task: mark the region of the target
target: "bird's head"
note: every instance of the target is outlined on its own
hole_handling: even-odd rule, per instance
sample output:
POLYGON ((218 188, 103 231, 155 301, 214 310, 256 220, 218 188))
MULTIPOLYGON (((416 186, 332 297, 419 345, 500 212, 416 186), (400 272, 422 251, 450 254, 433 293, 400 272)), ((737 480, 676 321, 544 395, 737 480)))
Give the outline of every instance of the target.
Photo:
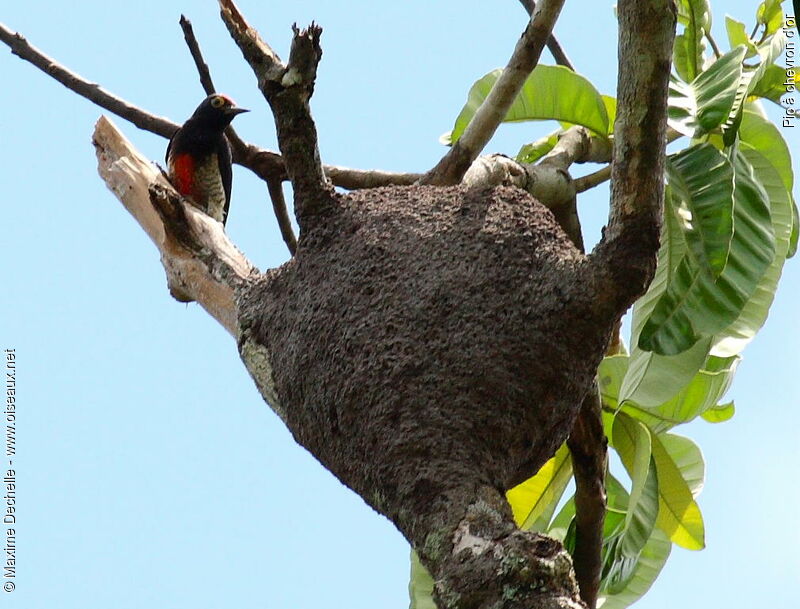
POLYGON ((191 118, 197 122, 224 129, 233 119, 236 115, 249 111, 246 109, 237 107, 234 101, 226 95, 218 94, 213 94, 204 99, 197 108, 191 118))

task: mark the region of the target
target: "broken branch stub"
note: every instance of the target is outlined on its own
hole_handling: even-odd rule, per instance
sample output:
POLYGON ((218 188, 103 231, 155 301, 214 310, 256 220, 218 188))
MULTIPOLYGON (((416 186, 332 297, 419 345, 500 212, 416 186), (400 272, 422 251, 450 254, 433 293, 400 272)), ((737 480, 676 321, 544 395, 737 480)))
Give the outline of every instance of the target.
POLYGON ((102 116, 96 124, 93 139, 98 161, 98 171, 107 185, 141 226, 159 250, 166 271, 170 290, 176 298, 182 301, 196 301, 232 334, 237 336, 237 291, 256 274, 255 268, 228 239, 220 224, 185 202, 154 164, 141 155, 108 118, 102 116))

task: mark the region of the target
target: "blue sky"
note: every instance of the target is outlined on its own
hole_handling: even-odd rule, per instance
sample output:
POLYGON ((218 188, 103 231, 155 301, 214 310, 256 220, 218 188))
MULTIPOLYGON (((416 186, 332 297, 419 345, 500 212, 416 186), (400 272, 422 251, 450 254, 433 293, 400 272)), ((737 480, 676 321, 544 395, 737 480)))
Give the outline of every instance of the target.
MULTIPOLYGON (((409 547, 392 525, 342 486, 299 446, 261 399, 238 358, 233 340, 196 305, 180 305, 169 297, 156 250, 97 176, 90 132, 101 111, 10 54, 0 49, 0 162, 2 253, 0 348, 16 348, 18 371, 18 562, 17 591, 0 594, 0 607, 12 609, 228 609, 406 608, 409 547)), ((361 1, 268 3, 240 0, 242 10, 280 54, 287 53, 291 24, 322 23, 324 54, 313 104, 323 159, 332 164, 399 170, 426 170, 444 153, 437 136, 450 129, 473 80, 505 62, 526 20, 515 0, 380 3, 361 1)), ((791 260, 765 330, 747 350, 730 393, 739 410, 732 421, 722 425, 694 424, 679 430, 699 442, 707 458, 707 481, 700 500, 707 528, 707 550, 696 553, 675 549, 663 575, 639 606, 654 609, 673 607, 796 607, 795 587, 800 583, 800 523, 798 519, 800 326, 797 322, 800 270, 791 260)), ((275 148, 273 121, 250 73, 217 16, 215 1, 62 2, 32 0, 3 4, 0 20, 72 69, 152 111, 182 122, 203 96, 177 22, 182 11, 192 20, 219 88, 253 111, 237 119, 238 131, 249 141, 275 148)), ((605 93, 613 94, 616 76, 615 27, 611 2, 570 2, 556 30, 575 66, 605 93)), ((228 233, 262 270, 281 264, 288 255, 276 229, 263 183, 237 167, 228 233)), ((607 188, 597 188, 579 201, 589 242, 596 240, 607 212, 607 188)), ((551 126, 526 124, 503 127, 487 150, 512 153, 551 126)), ((752 24, 755 1, 715 2, 717 39, 724 42, 723 12, 752 24)), ((145 154, 161 162, 166 141, 117 119, 117 123, 145 154)), ((800 158, 800 126, 782 130, 796 159, 800 158)))

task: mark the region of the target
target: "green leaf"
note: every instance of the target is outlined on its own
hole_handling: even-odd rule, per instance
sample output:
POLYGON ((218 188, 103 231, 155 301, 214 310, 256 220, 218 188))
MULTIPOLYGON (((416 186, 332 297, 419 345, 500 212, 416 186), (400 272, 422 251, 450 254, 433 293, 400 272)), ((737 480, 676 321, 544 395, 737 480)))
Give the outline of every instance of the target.
POLYGON ((705 463, 700 448, 689 438, 675 434, 658 434, 659 440, 672 460, 677 466, 693 497, 697 497, 702 490, 705 478, 705 463))
POLYGON ((704 528, 702 516, 688 485, 677 465, 665 448, 658 436, 652 436, 653 457, 655 461, 658 479, 659 503, 659 510, 656 526, 665 532, 673 543, 690 550, 698 550, 704 548, 704 528))
POLYGON ((718 404, 702 413, 702 418, 710 423, 721 423, 729 420, 735 415, 735 406, 733 401, 723 404, 718 404))
POLYGON ((610 136, 613 131, 617 110, 617 102, 616 98, 606 95, 602 95, 602 100, 604 104, 608 118, 609 124, 608 131, 610 136))
POLYGON ((790 244, 789 251, 786 258, 791 258, 796 254, 798 246, 798 240, 800 225, 800 214, 798 211, 797 205, 793 202, 792 209, 792 229, 790 239, 790 244))
MULTIPOLYGON (((718 333, 738 318, 772 260, 775 252, 775 241, 766 193, 753 174, 752 168, 742 155, 736 155, 734 167, 734 231, 727 264, 723 272, 716 280, 688 255, 684 256, 664 293, 659 300, 641 332, 638 343, 640 348, 666 355, 674 355, 690 349, 700 338, 718 333)), ((701 173, 704 168, 697 166, 692 169, 701 173)))
POLYGON ((575 509, 574 496, 564 504, 547 529, 547 535, 564 543, 568 534, 575 515, 575 509))
POLYGON ((747 33, 745 24, 726 15, 725 20, 726 29, 730 45, 732 49, 741 45, 745 46, 747 50, 746 58, 750 58, 757 54, 757 50, 756 46, 752 41, 747 33))
POLYGON ((662 355, 649 351, 645 351, 637 347, 632 350, 628 372, 624 378, 621 393, 621 399, 625 405, 634 404, 646 408, 657 407, 675 396, 690 382, 700 369, 704 362, 711 346, 711 337, 700 340, 687 350, 677 355, 662 355))
POLYGON ((734 171, 726 157, 710 144, 700 144, 669 156, 666 163, 668 181, 672 189, 673 196, 670 200, 682 227, 687 244, 696 264, 716 278, 721 274, 726 265, 733 234, 733 213, 734 171))
POLYGON ((781 131, 776 125, 766 118, 746 108, 740 128, 740 139, 765 157, 774 167, 778 172, 787 191, 792 192, 794 181, 791 154, 788 146, 782 135, 781 131))
POLYGON ((644 408, 632 402, 626 402, 622 408, 624 412, 646 424, 653 433, 661 433, 677 425, 686 423, 712 409, 723 396, 728 389, 735 373, 738 357, 734 357, 723 360, 724 364, 716 370, 700 370, 688 385, 681 390, 673 397, 664 403, 654 408, 644 408))
POLYGON ((678 12, 678 22, 685 27, 682 34, 676 36, 675 49, 675 64, 680 76, 688 82, 694 79, 702 72, 705 49, 704 40, 705 33, 710 27, 710 12, 707 0, 678 0, 677 4, 678 12))
MULTIPOLYGON (((609 134, 609 121, 605 103, 599 93, 588 79, 562 66, 538 65, 527 79, 522 89, 506 115, 504 122, 514 122, 536 120, 556 120, 572 124, 582 125, 600 135, 605 136, 609 134)), ((451 136, 452 142, 456 142, 463 133, 470 121, 489 93, 502 72, 499 68, 479 79, 470 89, 467 102, 456 120, 451 136)))
MULTIPOLYGON (((740 353, 764 324, 775 295, 785 260, 789 253, 792 225, 792 201, 779 172, 766 156, 743 141, 740 153, 752 167, 768 196, 773 230, 775 239, 775 253, 771 264, 765 269, 753 293, 748 300, 737 319, 715 336, 712 351, 717 356, 726 357, 740 353)), ((764 142, 769 146, 777 146, 781 139, 764 142)), ((773 158, 781 157, 773 154, 773 158)))
MULTIPOLYGON (((614 420, 611 439, 612 445, 618 453, 632 481, 632 487, 629 501, 635 505, 641 497, 648 474, 652 452, 651 447, 650 434, 645 425, 623 413, 618 413, 614 420)), ((629 523, 633 515, 629 508, 625 523, 629 523)))
POLYGON ((552 458, 531 478, 511 489, 507 492, 506 496, 512 508, 515 521, 520 528, 525 529, 543 530, 547 523, 536 523, 544 514, 548 517, 542 520, 548 520, 571 478, 572 472, 571 460, 566 444, 563 444, 552 458))
POLYGON ((410 609, 437 609, 432 597, 434 585, 433 579, 427 570, 421 563, 415 551, 411 550, 411 571, 409 587, 410 605, 410 609))
MULTIPOLYGON (((686 251, 686 244, 676 218, 672 213, 666 213, 664 220, 656 274, 647 292, 635 304, 633 309, 631 341, 632 347, 628 366, 618 396, 620 401, 630 401, 645 407, 655 407, 670 399, 689 383, 705 361, 711 340, 701 341, 685 352, 675 356, 665 356, 641 349, 638 345, 641 330, 673 278, 678 266, 686 251)), ((666 188, 667 207, 671 206, 672 189, 666 188)))
POLYGON ((604 594, 598 599, 597 609, 624 609, 640 599, 650 588, 660 573, 669 556, 671 549, 671 544, 668 538, 656 528, 640 554, 633 573, 624 589, 614 594, 604 594))
POLYGON ((742 62, 747 49, 743 46, 739 46, 716 60, 706 71, 701 73, 687 85, 673 79, 670 84, 668 113, 670 126, 685 135, 692 137, 710 131, 724 123, 734 113, 737 99, 744 97, 744 90, 740 91, 740 83, 743 69, 742 62))
MULTIPOLYGON (((625 526, 620 548, 623 555, 629 558, 635 559, 646 543, 651 534, 656 521, 659 509, 658 494, 658 482, 655 466, 651 456, 651 439, 649 430, 643 424, 624 413, 618 413, 614 420, 612 436, 612 445, 617 451, 632 481, 631 491, 626 511, 625 526)), ((617 581, 615 585, 619 585, 621 581, 617 581)))
POLYGON ((686 33, 676 34, 673 49, 673 65, 679 78, 686 82, 691 82, 697 75, 697 59, 695 51, 696 47, 692 39, 686 33))
POLYGON ((750 92, 750 96, 767 99, 781 106, 781 98, 786 92, 786 86, 784 82, 786 78, 786 72, 784 68, 777 65, 773 64, 766 67, 762 76, 754 85, 750 92))
POLYGON ((754 68, 745 71, 743 81, 746 85, 746 91, 747 95, 751 95, 767 72, 768 68, 773 65, 782 54, 786 44, 786 37, 782 30, 778 30, 773 33, 762 43, 758 45, 758 54, 761 62, 754 68))
POLYGON ((766 35, 774 34, 783 24, 783 10, 781 5, 783 0, 766 0, 759 5, 756 13, 756 17, 758 24, 766 26, 766 35))
POLYGON ((516 156, 516 160, 521 163, 534 163, 553 149, 557 143, 560 135, 564 130, 559 129, 539 139, 534 142, 523 145, 520 149, 516 156))
POLYGON ((603 359, 598 369, 597 380, 603 405, 616 410, 618 406, 621 385, 628 368, 629 357, 624 354, 615 354, 617 355, 608 356, 603 359))
POLYGON ((746 47, 737 47, 722 56, 692 82, 692 87, 696 93, 697 109, 697 119, 700 126, 704 131, 709 131, 723 123, 730 115, 733 109, 742 72, 742 62, 746 53, 746 47))

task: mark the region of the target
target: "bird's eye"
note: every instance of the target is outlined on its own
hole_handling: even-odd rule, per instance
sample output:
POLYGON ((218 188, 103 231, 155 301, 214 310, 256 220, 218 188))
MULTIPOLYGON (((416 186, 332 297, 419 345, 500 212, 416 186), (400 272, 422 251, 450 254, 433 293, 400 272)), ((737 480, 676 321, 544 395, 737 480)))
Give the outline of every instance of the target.
POLYGON ((211 106, 214 108, 220 108, 225 105, 225 101, 224 97, 220 96, 217 96, 211 99, 211 106))

